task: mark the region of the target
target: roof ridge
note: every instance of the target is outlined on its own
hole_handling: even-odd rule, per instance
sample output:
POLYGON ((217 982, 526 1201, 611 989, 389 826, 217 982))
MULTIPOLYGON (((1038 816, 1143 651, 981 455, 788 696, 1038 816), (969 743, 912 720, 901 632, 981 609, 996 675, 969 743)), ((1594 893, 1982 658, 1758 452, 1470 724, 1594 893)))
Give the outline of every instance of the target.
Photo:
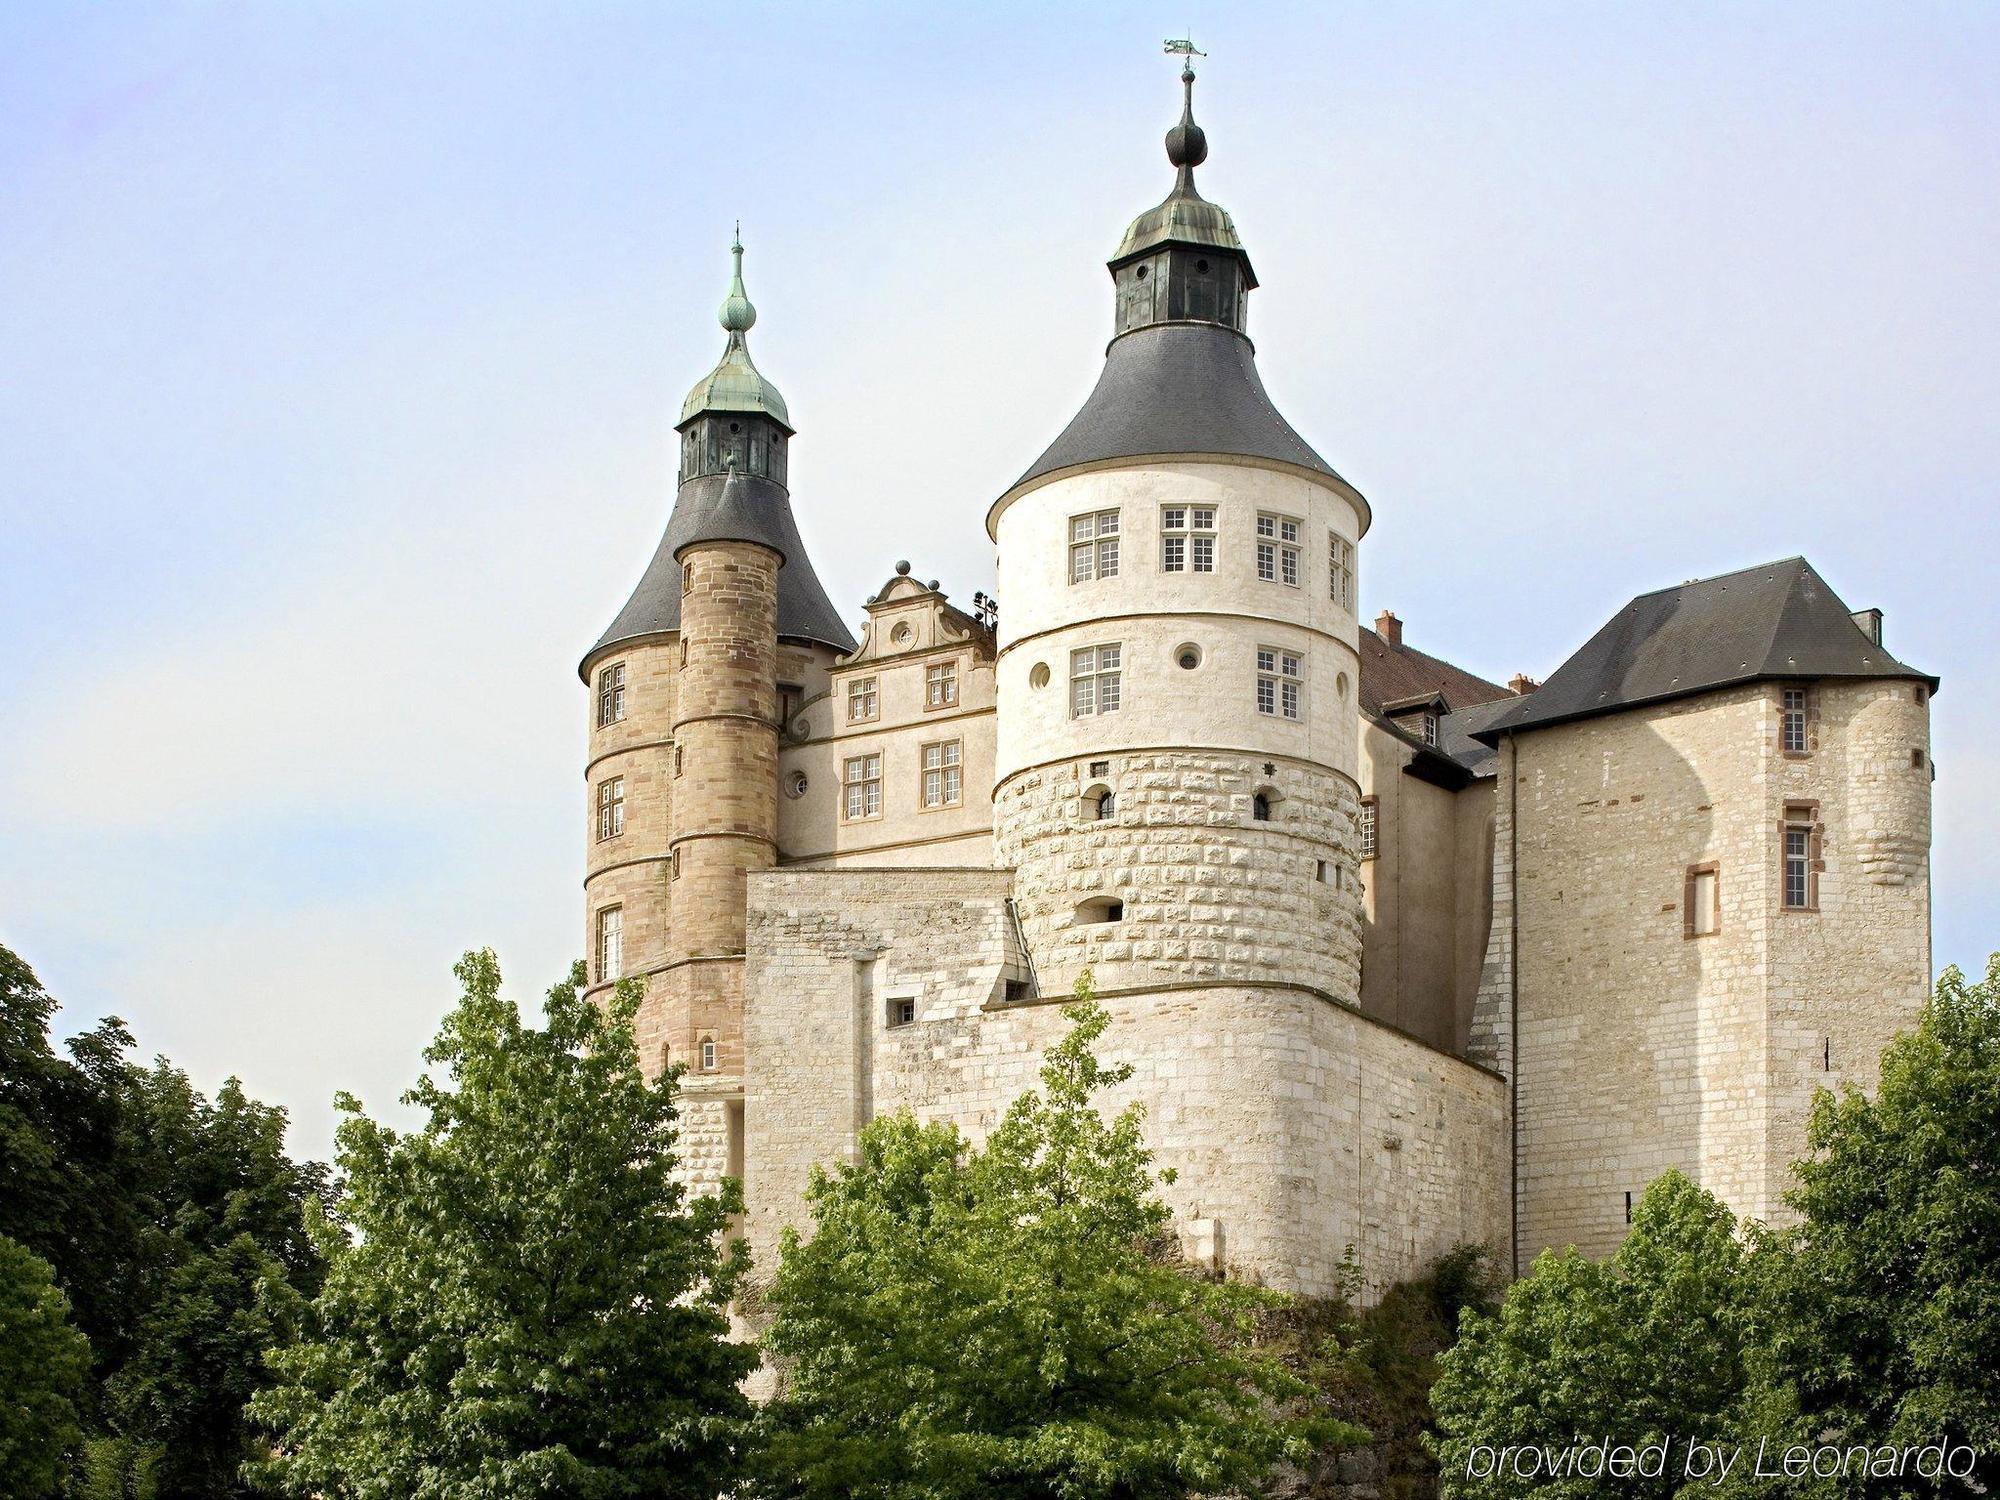
POLYGON ((1628 607, 1642 600, 1680 591, 1687 588, 1715 583, 1796 563, 1811 569, 1811 564, 1801 553, 1788 556, 1703 577, 1688 579, 1680 583, 1665 586, 1629 596, 1627 600, 1628 607))

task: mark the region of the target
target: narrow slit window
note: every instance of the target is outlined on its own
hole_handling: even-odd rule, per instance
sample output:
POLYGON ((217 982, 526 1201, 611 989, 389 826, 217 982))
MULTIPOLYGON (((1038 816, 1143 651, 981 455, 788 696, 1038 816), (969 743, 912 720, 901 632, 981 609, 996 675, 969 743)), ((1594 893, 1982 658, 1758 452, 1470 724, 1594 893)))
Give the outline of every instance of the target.
POLYGON ((1377 800, 1371 797, 1361 802, 1358 832, 1361 859, 1376 858, 1379 844, 1379 812, 1377 800))
POLYGON ((1684 877, 1683 929, 1685 937, 1694 938, 1712 935, 1720 930, 1719 869, 1713 864, 1690 866, 1684 877))
POLYGON ((1355 561, 1353 544, 1339 534, 1329 531, 1329 598, 1344 610, 1352 614, 1355 607, 1355 561))

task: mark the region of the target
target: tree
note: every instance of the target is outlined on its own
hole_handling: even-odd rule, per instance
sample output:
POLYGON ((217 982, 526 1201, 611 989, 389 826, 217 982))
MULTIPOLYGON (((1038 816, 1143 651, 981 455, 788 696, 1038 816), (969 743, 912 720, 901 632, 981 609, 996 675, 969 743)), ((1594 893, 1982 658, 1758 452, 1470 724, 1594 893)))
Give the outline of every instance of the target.
MULTIPOLYGON (((1979 1456, 1971 1475, 1991 1490, 2000 1480, 2000 955, 1993 956, 1982 982, 1970 985, 1956 966, 1942 973, 1918 1030, 1891 1044, 1873 1098, 1854 1088, 1818 1094, 1808 1132, 1813 1155, 1797 1165, 1798 1185, 1787 1197, 1801 1217, 1796 1226, 1774 1238, 1764 1269, 1753 1408, 1762 1427, 1795 1441, 1896 1447, 1944 1443, 1969 1448, 1979 1456)), ((1854 1476, 1821 1492, 1857 1495, 1965 1493, 1963 1481, 1949 1477, 1928 1481, 1909 1476, 1854 1476)))
POLYGON ((89 1344, 69 1321, 69 1303, 57 1286, 49 1264, 11 1238, 0 1237, 0 1494, 27 1500, 55 1494, 68 1457, 80 1439, 79 1404, 89 1367, 89 1344))
POLYGON ((1083 983, 1065 1036, 1043 1059, 1040 1090, 1017 1099, 982 1149, 971 1149, 950 1124, 919 1124, 907 1111, 869 1123, 855 1164, 815 1173, 808 1194, 813 1236, 786 1235, 770 1299, 769 1347, 788 1362, 785 1395, 768 1409, 757 1487, 769 1496, 930 1500, 980 1497, 1147 1500, 1252 1483, 1282 1458, 1304 1462, 1325 1426, 1280 1412, 1306 1389, 1251 1345, 1255 1318, 1281 1301, 1272 1294, 1186 1275, 1158 1254, 1167 1223, 1135 1106, 1106 1122, 1093 1101, 1130 1072, 1100 1065, 1093 1050, 1109 1023, 1083 983))
POLYGON ((1750 1292, 1734 1217, 1718 1200, 1675 1171, 1651 1183, 1635 1211, 1632 1231, 1608 1264, 1595 1263, 1575 1250, 1545 1251, 1509 1292, 1497 1316, 1465 1313, 1458 1342, 1442 1356, 1431 1400, 1440 1426, 1437 1446, 1445 1496, 1584 1498, 1604 1493, 1671 1496, 1683 1478, 1685 1439, 1717 1436, 1730 1427, 1745 1386, 1744 1335, 1750 1292), (1673 1444, 1658 1478, 1606 1475, 1602 1459, 1579 1461, 1588 1472, 1550 1478, 1546 1459, 1514 1464, 1499 1457, 1501 1448, 1545 1448, 1557 1454, 1605 1440, 1637 1449, 1673 1444))
POLYGON ((315 1215, 312 1231, 329 1267, 305 1337, 271 1356, 281 1382, 251 1403, 275 1441, 263 1473, 293 1495, 448 1500, 544 1496, 712 1500, 731 1473, 750 1409, 737 1384, 755 1365, 755 1352, 728 1341, 725 1306, 745 1261, 719 1247, 741 1189, 693 1199, 675 1179, 675 1077, 651 1087, 641 1075, 631 1024, 641 991, 628 981, 604 1008, 582 999, 583 965, 548 994, 545 1029, 532 1029, 500 994, 499 964, 490 951, 466 955, 455 970, 465 993, 424 1056, 449 1082, 424 1075, 404 1099, 428 1112, 424 1128, 404 1136, 371 1120, 345 1095, 338 1144, 344 1187, 332 1212, 315 1215))

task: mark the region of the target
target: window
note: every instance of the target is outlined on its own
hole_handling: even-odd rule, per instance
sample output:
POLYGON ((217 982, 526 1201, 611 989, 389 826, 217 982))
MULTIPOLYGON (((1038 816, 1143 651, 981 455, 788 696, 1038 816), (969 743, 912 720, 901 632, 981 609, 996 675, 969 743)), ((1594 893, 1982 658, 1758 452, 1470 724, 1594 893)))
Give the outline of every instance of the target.
POLYGON ((1720 928, 1719 881, 1719 867, 1712 863, 1689 866, 1684 877, 1683 928, 1684 938, 1693 938, 1715 934, 1720 928))
POLYGON ((922 804, 925 809, 959 805, 961 801, 961 741, 925 745, 922 749, 922 804))
POLYGON ((1807 691, 1803 688, 1784 688, 1781 694, 1781 749, 1787 756, 1803 756, 1809 753, 1807 691))
POLYGON ((1076 909, 1075 922, 1080 925, 1115 923, 1122 921, 1124 916, 1123 902, 1115 898, 1097 898, 1081 903, 1076 909))
POLYGON ((672 775, 679 778, 683 773, 683 746, 677 743, 673 746, 672 775))
POLYGON ((845 815, 848 821, 876 817, 881 813, 882 785, 881 754, 876 752, 846 759, 844 769, 845 798, 844 803, 845 815))
POLYGON ((1121 645, 1111 644, 1072 650, 1071 655, 1071 717, 1117 712, 1121 702, 1121 645))
POLYGON ((624 719, 626 715, 625 692, 625 663, 616 663, 602 669, 598 675, 597 726, 604 727, 624 719))
POLYGON ((887 1001, 887 1025, 893 1029, 913 1024, 916 1018, 916 997, 903 997, 890 997, 887 1001))
POLYGON ((926 708, 954 707, 958 701, 957 661, 953 660, 926 666, 926 708))
POLYGON ((1271 818, 1271 800, 1265 793, 1258 793, 1253 796, 1252 807, 1253 821, 1269 822, 1271 818))
POLYGON ((670 850, 670 880, 677 880, 681 877, 682 867, 682 851, 678 846, 670 850))
POLYGON ((1378 803, 1374 797, 1364 798, 1360 806, 1359 834, 1360 854, 1362 860, 1377 857, 1379 836, 1378 803))
POLYGON ((1301 718, 1303 677, 1302 658, 1296 654, 1278 649, 1260 647, 1257 651, 1257 709, 1260 714, 1278 716, 1295 721, 1301 718))
POLYGON ((1329 531, 1329 558, 1330 570, 1329 597, 1344 610, 1352 613, 1355 607, 1355 561, 1353 544, 1337 534, 1329 531))
MULTIPOLYGON (((683 565, 682 586, 682 592, 685 596, 692 590, 694 578, 694 565, 690 562, 683 565)), ((685 660, 685 642, 683 642, 683 660, 685 660)))
POLYGON ((1811 911, 1817 908, 1817 881, 1814 820, 1817 808, 1811 804, 1795 804, 1786 806, 1782 835, 1782 881, 1784 910, 1811 911))
POLYGON ((1107 786, 1100 784, 1091 787, 1083 794, 1082 805, 1085 818, 1094 821, 1109 821, 1116 815, 1115 793, 1107 786))
POLYGON ((1299 586, 1300 576, 1299 538, 1301 524, 1295 519, 1260 512, 1256 524, 1257 543, 1256 548, 1257 577, 1265 581, 1280 581, 1292 587, 1299 586))
POLYGON ((597 979, 600 983, 609 982, 622 977, 622 906, 612 906, 600 910, 597 917, 596 944, 597 979))
POLYGON ((847 717, 849 723, 875 720, 878 714, 878 683, 874 676, 851 680, 847 687, 847 717))
POLYGON ((1161 511, 1161 567, 1163 572, 1213 573, 1215 563, 1215 508, 1203 506, 1167 506, 1161 511))
POLYGON ((700 1067, 702 1071, 711 1072, 717 1070, 718 1060, 717 1043, 713 1037, 703 1037, 699 1044, 700 1067))
POLYGON ((1421 736, 1424 743, 1429 746, 1437 745, 1438 723, 1438 716, 1433 713, 1427 712, 1422 715, 1421 724, 1421 736))
POLYGON ((1070 523, 1070 583, 1075 583, 1116 576, 1119 571, 1119 512, 1114 509, 1073 517, 1070 523))
POLYGON ((603 841, 621 835, 624 830, 624 785, 622 776, 600 782, 597 789, 597 839, 603 841))
POLYGON ((803 702, 804 690, 800 684, 777 683, 778 705, 778 720, 781 725, 788 723, 797 713, 803 702))

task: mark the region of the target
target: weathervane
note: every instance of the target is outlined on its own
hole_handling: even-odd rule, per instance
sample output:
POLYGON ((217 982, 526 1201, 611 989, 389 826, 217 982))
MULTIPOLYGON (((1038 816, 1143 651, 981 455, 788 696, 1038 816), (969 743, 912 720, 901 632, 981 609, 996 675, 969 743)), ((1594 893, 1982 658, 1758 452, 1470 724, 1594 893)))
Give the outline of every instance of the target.
POLYGON ((1192 73, 1192 58, 1197 57, 1206 57, 1205 53, 1197 49, 1190 38, 1175 39, 1170 38, 1165 40, 1163 50, 1165 54, 1179 56, 1184 59, 1184 67, 1187 72, 1192 73))

